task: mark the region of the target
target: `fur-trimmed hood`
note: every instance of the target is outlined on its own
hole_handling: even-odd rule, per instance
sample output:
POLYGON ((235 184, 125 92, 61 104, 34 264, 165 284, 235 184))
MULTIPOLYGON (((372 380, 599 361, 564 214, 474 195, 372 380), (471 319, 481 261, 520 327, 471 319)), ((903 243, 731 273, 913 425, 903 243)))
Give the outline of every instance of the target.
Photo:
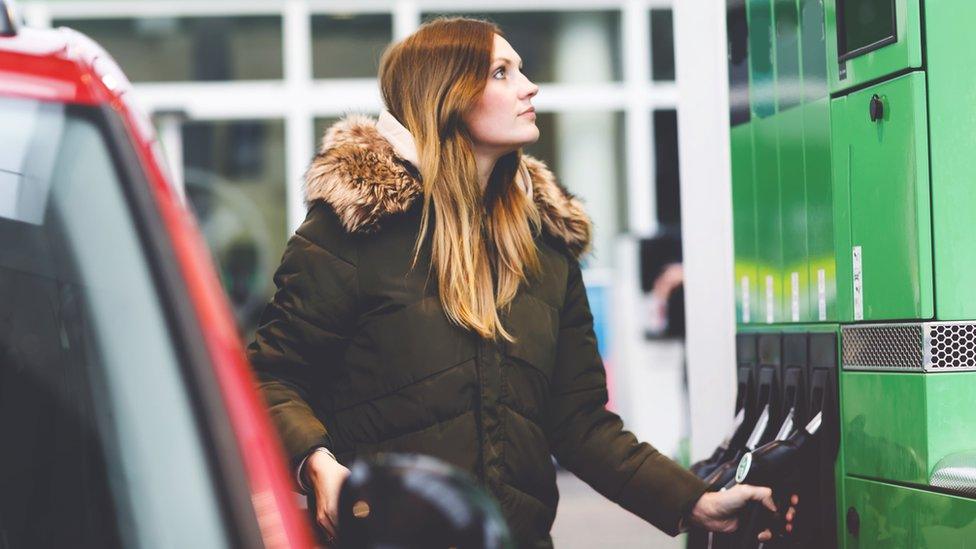
MULTIPOLYGON (((332 126, 323 137, 320 151, 313 160, 306 174, 305 185, 305 199, 307 203, 321 200, 331 205, 346 230, 351 233, 368 233, 376 231, 384 217, 407 211, 423 193, 418 171, 412 162, 415 156, 403 140, 409 141, 409 134, 393 136, 377 127, 377 121, 369 116, 349 115, 332 126)), ((526 173, 530 183, 527 188, 539 212, 544 231, 565 244, 567 249, 578 258, 588 251, 591 241, 592 225, 579 200, 562 187, 544 163, 527 155, 523 155, 522 173, 526 173)))

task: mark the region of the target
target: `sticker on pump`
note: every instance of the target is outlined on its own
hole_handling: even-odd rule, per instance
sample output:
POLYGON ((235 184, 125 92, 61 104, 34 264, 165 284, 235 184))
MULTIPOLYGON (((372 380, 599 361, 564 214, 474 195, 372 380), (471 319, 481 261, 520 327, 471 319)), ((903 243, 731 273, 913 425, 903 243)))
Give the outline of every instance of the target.
POLYGON ((825 269, 820 269, 817 271, 818 287, 818 317, 821 322, 827 320, 826 287, 826 276, 825 269))
POLYGON ((800 293, 799 272, 791 272, 791 320, 794 322, 799 322, 800 318, 800 293))
POLYGON ((863 320, 863 284, 862 261, 862 250, 861 246, 854 246, 852 251, 853 277, 853 292, 854 320, 857 321, 863 320))
POLYGON ((735 475, 735 479, 736 483, 742 483, 746 478, 751 467, 752 460, 752 456, 751 452, 744 454, 740 461, 735 475))
POLYGON ((742 322, 747 324, 750 323, 751 317, 751 310, 749 280, 748 276, 743 276, 741 280, 741 293, 742 297, 741 301, 742 311, 742 322))

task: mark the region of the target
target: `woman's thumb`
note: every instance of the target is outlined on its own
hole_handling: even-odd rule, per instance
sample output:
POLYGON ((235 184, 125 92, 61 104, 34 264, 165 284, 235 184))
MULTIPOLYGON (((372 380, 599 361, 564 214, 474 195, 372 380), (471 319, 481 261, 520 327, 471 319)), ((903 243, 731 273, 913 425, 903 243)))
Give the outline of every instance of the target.
POLYGON ((761 486, 741 485, 742 487, 747 489, 748 491, 746 495, 748 500, 759 501, 764 506, 772 512, 778 512, 773 497, 773 493, 771 488, 761 486))

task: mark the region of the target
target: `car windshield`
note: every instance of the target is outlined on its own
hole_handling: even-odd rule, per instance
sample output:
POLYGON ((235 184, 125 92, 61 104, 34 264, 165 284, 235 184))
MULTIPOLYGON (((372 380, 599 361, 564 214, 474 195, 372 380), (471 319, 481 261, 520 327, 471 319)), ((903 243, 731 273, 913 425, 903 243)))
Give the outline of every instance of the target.
POLYGON ((0 97, 0 282, 0 441, 0 547, 220 547, 227 546, 206 452, 180 366, 180 355, 169 328, 165 296, 160 295, 127 193, 133 183, 124 178, 119 147, 129 144, 113 142, 109 122, 114 113, 91 107, 0 97))

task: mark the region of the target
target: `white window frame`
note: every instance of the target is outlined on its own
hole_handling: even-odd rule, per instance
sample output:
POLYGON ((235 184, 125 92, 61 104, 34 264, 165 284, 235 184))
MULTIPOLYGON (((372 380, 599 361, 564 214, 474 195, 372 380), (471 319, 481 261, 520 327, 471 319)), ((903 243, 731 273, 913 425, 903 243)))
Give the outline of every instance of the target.
POLYGON ((305 208, 302 198, 302 176, 314 152, 315 140, 311 138, 315 118, 339 116, 352 111, 378 112, 383 105, 375 78, 315 80, 312 75, 311 15, 326 13, 356 14, 387 13, 392 15, 394 40, 403 38, 419 27, 423 11, 448 11, 457 13, 538 11, 617 10, 621 11, 621 29, 623 73, 621 82, 597 84, 543 84, 535 103, 539 112, 618 111, 624 114, 627 203, 627 225, 631 233, 641 236, 651 235, 657 228, 655 198, 652 111, 680 108, 675 82, 653 82, 650 77, 650 46, 649 9, 672 8, 673 0, 538 0, 529 4, 521 0, 466 0, 462 8, 457 0, 237 0, 175 0, 152 2, 141 0, 112 0, 44 1, 36 0, 24 3, 24 15, 32 26, 50 26, 52 21, 63 18, 175 17, 192 16, 270 15, 282 17, 283 78, 279 80, 215 82, 135 83, 139 104, 149 112, 182 112, 190 120, 244 120, 283 119, 286 129, 286 180, 288 232, 292 232, 304 218, 305 208))

